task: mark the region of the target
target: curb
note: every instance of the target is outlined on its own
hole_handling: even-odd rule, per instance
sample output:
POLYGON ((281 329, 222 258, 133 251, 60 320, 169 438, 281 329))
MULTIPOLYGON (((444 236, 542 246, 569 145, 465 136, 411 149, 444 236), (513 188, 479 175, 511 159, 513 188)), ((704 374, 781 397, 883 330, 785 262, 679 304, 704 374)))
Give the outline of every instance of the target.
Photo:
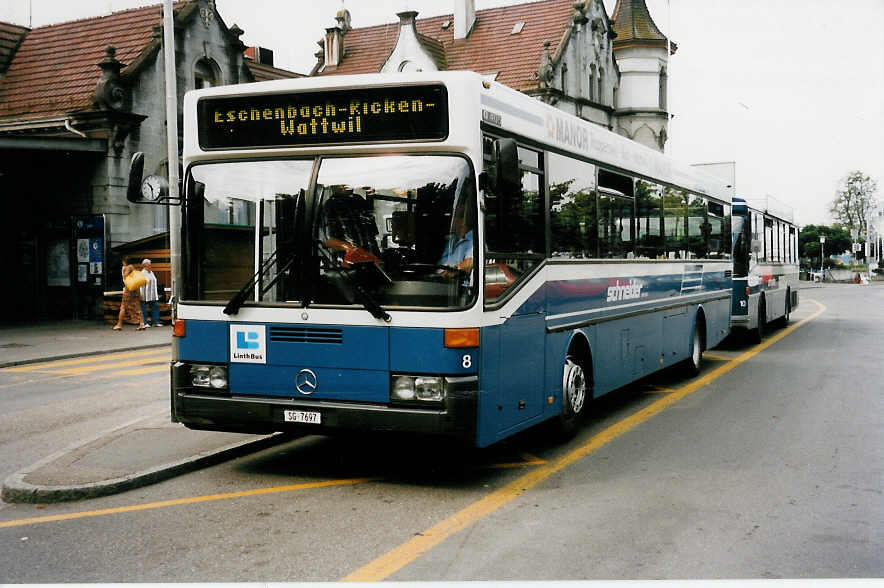
POLYGON ((60 485, 56 486, 36 485, 24 482, 27 475, 67 454, 106 436, 151 417, 140 418, 55 453, 16 473, 11 475, 4 481, 0 498, 7 503, 54 503, 80 500, 106 496, 156 483, 189 472, 270 447, 293 439, 292 434, 276 433, 260 439, 236 442, 220 448, 202 452, 196 455, 121 477, 107 480, 76 485, 60 485))
POLYGON ((126 347, 115 347, 111 349, 88 351, 65 354, 4 362, 0 362, 0 369, 30 364, 55 361, 104 354, 139 350, 164 347, 171 345, 171 341, 164 343, 157 343, 126 347))

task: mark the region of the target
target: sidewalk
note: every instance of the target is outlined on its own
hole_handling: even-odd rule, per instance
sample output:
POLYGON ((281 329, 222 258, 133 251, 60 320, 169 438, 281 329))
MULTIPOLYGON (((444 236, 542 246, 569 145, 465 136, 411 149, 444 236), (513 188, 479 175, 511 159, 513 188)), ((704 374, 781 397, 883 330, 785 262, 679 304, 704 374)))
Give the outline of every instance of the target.
MULTIPOLYGON (((1 500, 8 502, 45 503, 85 499, 112 494, 153 483, 290 440, 291 436, 279 435, 262 436, 189 430, 182 425, 171 422, 167 411, 162 414, 139 418, 62 449, 50 448, 51 455, 26 468, 9 476, 3 483, 1 500)), ((171 342, 171 326, 163 326, 137 331, 133 325, 126 325, 122 331, 113 331, 110 325, 97 321, 56 321, 30 325, 0 326, 0 369, 40 362, 139 349, 168 346, 171 342)))
POLYGON ((72 320, 42 322, 31 325, 0 326, 0 368, 43 361, 62 359, 118 351, 126 351, 161 346, 171 344, 171 326, 160 326, 138 331, 134 325, 125 325, 121 331, 113 331, 111 326, 99 321, 72 320))

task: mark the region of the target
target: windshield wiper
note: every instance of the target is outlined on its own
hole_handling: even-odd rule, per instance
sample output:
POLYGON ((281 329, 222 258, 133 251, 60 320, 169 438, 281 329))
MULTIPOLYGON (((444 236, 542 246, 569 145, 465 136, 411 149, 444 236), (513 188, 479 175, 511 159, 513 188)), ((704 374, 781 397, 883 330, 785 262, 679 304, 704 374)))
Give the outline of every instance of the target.
MULTIPOLYGON (((355 271, 335 261, 328 248, 322 241, 317 240, 318 248, 324 260, 333 268, 339 271, 346 279, 349 284, 353 289, 356 298, 362 305, 374 318, 387 322, 391 322, 391 317, 374 298, 363 286, 357 276, 354 275, 355 271)), ((388 280, 390 280, 383 271, 378 268, 382 275, 388 280)))
MULTIPOLYGON (((265 273, 278 261, 279 248, 268 257, 268 258, 259 268, 255 275, 234 295, 222 311, 228 315, 235 315, 245 302, 249 294, 263 278, 265 273)), ((261 298, 284 274, 298 258, 296 251, 292 251, 285 259, 285 263, 277 272, 275 277, 267 284, 260 289, 259 294, 261 298)))

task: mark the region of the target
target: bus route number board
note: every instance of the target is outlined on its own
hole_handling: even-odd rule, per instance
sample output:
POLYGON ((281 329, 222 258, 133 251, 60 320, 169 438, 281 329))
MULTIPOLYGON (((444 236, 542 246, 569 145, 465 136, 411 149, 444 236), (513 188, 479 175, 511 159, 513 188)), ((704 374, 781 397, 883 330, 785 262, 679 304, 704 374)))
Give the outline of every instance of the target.
POLYGON ((287 422, 314 424, 321 424, 321 413, 317 412, 290 410, 284 410, 284 421, 287 422))

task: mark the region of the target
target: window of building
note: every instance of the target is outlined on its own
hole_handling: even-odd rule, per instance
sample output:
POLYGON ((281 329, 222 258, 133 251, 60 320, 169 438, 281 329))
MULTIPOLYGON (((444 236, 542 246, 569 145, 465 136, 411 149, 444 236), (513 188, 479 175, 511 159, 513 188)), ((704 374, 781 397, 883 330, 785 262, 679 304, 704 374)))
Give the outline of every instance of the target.
POLYGON ((220 84, 219 77, 216 72, 216 68, 213 62, 208 59, 201 59, 194 65, 194 88, 198 89, 214 87, 220 84))
POLYGON ((598 84, 598 88, 596 91, 596 99, 600 102, 604 102, 605 80, 605 70, 600 67, 599 70, 598 84))
POLYGON ((665 67, 660 69, 659 76, 659 105, 662 110, 667 110, 667 72, 665 67))
POLYGON ((605 72, 603 68, 599 68, 598 82, 596 98, 598 102, 604 104, 604 88, 605 72))

